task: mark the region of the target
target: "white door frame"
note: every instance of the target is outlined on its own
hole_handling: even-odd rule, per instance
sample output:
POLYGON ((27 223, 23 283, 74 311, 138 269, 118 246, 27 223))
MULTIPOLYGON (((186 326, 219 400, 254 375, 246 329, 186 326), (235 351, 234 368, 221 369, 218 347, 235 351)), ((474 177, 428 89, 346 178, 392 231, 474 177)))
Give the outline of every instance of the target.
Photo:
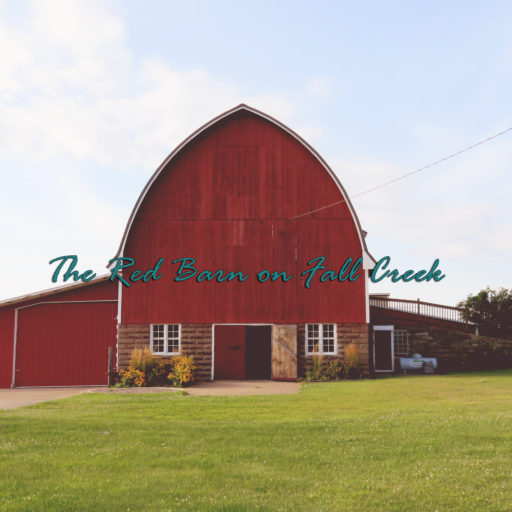
POLYGON ((373 327, 373 331, 372 335, 373 341, 373 364, 375 372, 384 373, 388 373, 396 371, 395 370, 394 353, 394 325, 378 325, 373 327), (390 339, 391 345, 391 362, 392 370, 377 370, 375 366, 375 331, 390 331, 391 333, 390 339))

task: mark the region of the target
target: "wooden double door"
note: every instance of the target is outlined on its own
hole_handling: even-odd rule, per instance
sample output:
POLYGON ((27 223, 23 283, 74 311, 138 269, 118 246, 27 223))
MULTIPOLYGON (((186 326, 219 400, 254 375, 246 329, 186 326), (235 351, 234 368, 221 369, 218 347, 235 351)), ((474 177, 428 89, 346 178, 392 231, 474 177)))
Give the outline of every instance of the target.
POLYGON ((279 379, 288 380, 297 380, 297 337, 296 326, 246 325, 215 325, 214 330, 214 379, 255 380, 279 379))

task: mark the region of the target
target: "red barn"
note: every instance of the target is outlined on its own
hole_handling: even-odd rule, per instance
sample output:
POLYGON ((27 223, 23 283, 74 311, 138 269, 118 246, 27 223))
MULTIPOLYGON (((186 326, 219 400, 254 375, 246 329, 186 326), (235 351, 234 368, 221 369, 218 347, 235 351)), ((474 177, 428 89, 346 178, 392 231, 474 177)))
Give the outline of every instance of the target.
POLYGON ((106 347, 116 345, 118 367, 126 367, 132 348, 147 345, 158 355, 194 354, 199 380, 260 378, 293 379, 305 374, 314 353, 341 359, 348 344, 358 345, 364 367, 368 370, 368 271, 376 263, 366 249, 365 236, 344 188, 324 160, 302 138, 274 118, 242 104, 210 121, 190 136, 169 155, 146 184, 130 216, 117 256, 135 260, 133 267, 124 271, 124 280, 136 269, 152 269, 161 257, 160 279, 148 282, 136 281, 129 288, 106 280, 72 287, 66 292, 51 292, 40 300, 28 297, 15 302, 0 303, 0 350, 2 362, 0 386, 18 385, 99 384, 94 368, 103 366, 106 381, 106 347), (178 282, 174 280, 183 258, 196 269, 195 277, 178 282), (65 372, 76 363, 78 350, 88 361, 79 375, 71 371, 65 379, 65 372), (349 259, 362 261, 350 280, 340 268, 349 259), (322 256, 325 268, 315 273, 307 287, 304 271, 314 266, 322 256), (216 279, 232 271, 233 280, 216 279), (268 271, 259 282, 255 276, 263 269, 268 271), (276 280, 266 279, 274 273, 282 273, 276 280), (50 371, 47 361, 59 361, 50 371), (334 271, 321 280, 321 274, 328 270, 334 271), (42 304, 27 307, 37 300, 42 304))

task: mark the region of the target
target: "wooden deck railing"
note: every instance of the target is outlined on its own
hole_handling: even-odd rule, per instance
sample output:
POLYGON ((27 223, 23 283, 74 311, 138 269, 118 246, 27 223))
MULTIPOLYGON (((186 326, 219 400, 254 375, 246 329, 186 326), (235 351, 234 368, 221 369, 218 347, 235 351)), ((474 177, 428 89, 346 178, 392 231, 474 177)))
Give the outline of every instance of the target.
POLYGON ((413 314, 437 318, 453 322, 471 324, 473 322, 467 322, 463 317, 461 308, 420 301, 419 299, 415 300, 397 299, 385 297, 370 297, 370 306, 372 306, 400 311, 413 314))

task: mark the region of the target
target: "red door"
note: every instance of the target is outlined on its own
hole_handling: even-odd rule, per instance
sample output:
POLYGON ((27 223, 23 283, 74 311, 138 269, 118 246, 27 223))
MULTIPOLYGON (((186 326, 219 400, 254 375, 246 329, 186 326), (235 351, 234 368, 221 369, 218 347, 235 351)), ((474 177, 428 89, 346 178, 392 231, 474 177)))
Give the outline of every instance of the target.
POLYGON ((214 329, 214 348, 215 352, 214 361, 214 379, 228 379, 241 380, 245 378, 245 326, 231 325, 216 325, 214 329))
POLYGON ((107 385, 108 347, 116 345, 116 320, 117 304, 113 302, 42 304, 18 310, 16 349, 15 386, 62 386, 85 385, 107 385))

